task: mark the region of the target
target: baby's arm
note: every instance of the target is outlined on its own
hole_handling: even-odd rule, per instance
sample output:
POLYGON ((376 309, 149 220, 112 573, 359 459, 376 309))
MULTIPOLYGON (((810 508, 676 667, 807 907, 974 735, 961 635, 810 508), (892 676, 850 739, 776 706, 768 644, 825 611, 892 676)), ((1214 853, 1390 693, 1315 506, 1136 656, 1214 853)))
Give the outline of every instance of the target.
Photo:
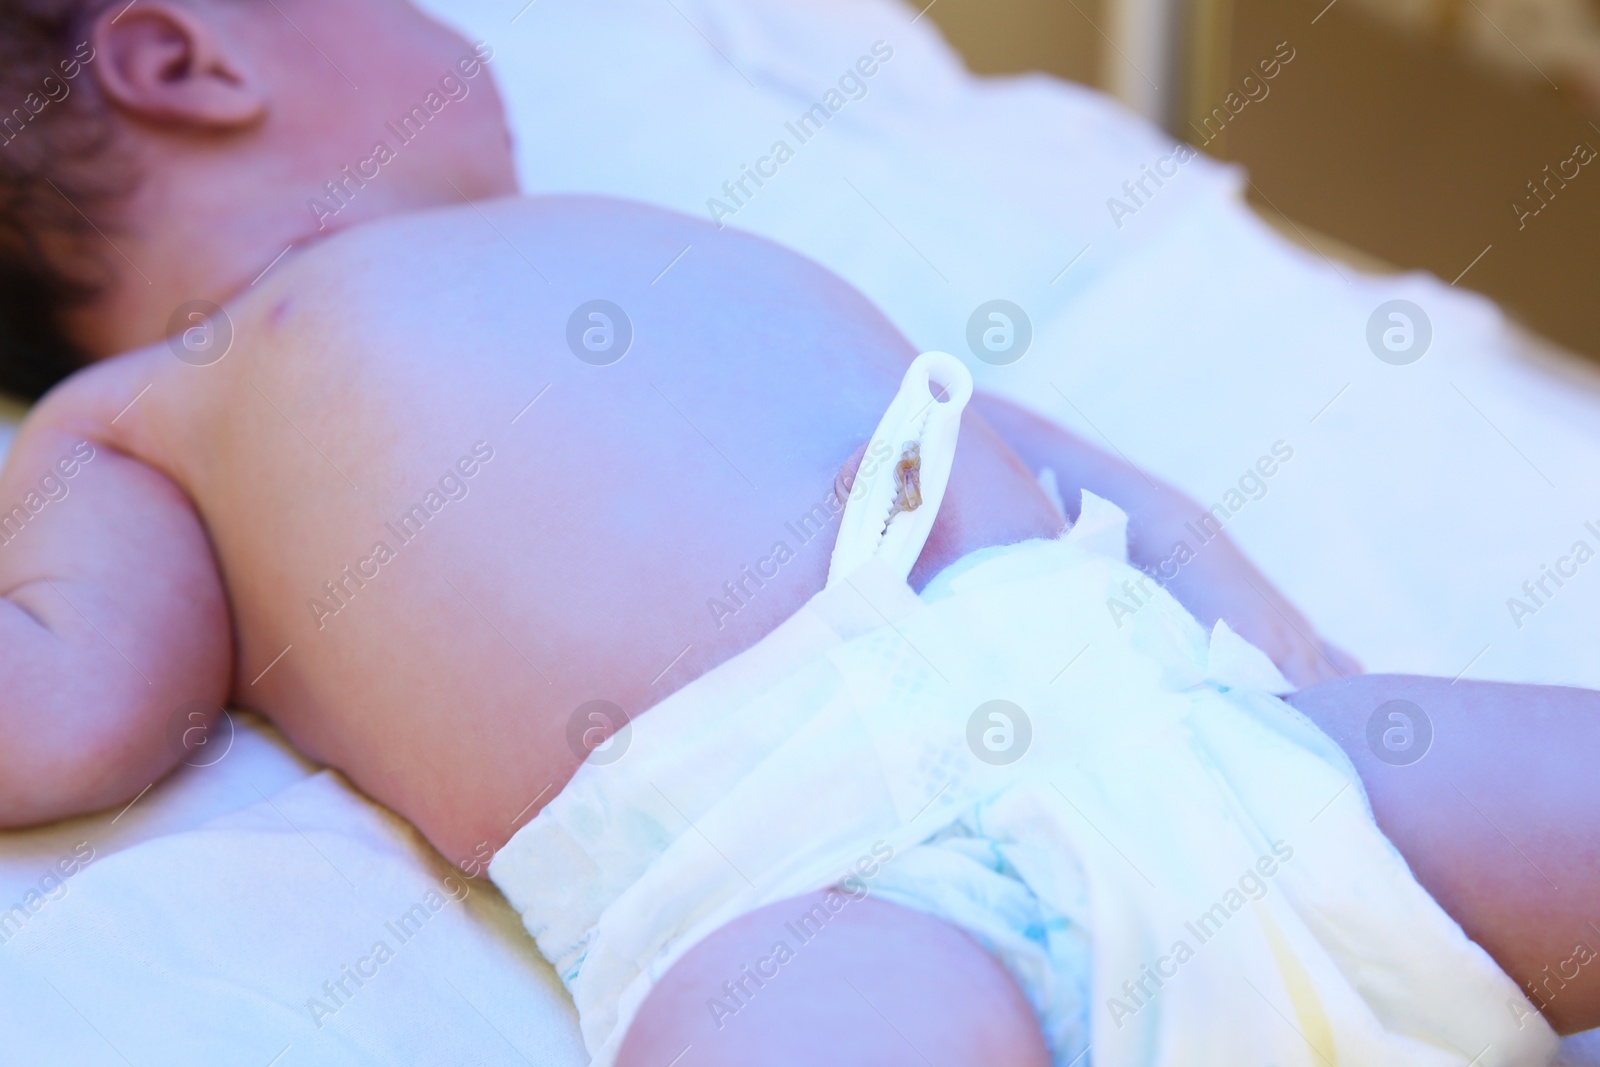
POLYGON ((206 535, 185 494, 167 476, 60 421, 43 421, 46 409, 24 426, 0 476, 0 828, 50 821, 128 800, 175 765, 180 753, 168 742, 168 721, 174 710, 191 701, 221 702, 228 695, 231 637, 224 595, 206 535))
POLYGON ((1290 681, 1301 687, 1361 672, 1354 659, 1321 639, 1308 622, 1222 533, 1198 548, 1184 524, 1204 513, 1204 509, 1172 488, 1076 438, 1051 423, 1005 401, 979 394, 971 403, 1032 470, 1052 469, 1058 478, 1066 507, 1075 508, 1078 489, 1086 489, 1117 504, 1129 514, 1129 561, 1150 574, 1208 628, 1220 618, 1269 655, 1290 681), (1192 559, 1179 565, 1172 550, 1180 541, 1193 549, 1192 559))

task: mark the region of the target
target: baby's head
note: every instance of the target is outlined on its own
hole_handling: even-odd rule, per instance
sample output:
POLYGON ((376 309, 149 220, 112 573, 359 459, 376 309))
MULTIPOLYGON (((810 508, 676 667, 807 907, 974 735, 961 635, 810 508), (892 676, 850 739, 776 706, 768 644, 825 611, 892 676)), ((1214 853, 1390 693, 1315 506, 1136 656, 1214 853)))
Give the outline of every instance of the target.
POLYGON ((508 134, 487 67, 493 52, 464 40, 399 0, 0 0, 0 390, 34 397, 80 364, 161 339, 174 309, 194 299, 222 302, 250 284, 286 248, 376 217, 515 192, 508 134))

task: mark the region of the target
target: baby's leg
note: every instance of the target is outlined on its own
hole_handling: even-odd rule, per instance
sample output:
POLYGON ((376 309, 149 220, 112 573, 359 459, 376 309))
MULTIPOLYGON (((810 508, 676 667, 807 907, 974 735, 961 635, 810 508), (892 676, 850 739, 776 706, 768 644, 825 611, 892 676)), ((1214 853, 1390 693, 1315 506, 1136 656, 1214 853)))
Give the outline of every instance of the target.
POLYGON ((1558 1030, 1567 1033, 1600 1025, 1600 695, 1593 691, 1396 676, 1367 676, 1311 687, 1287 699, 1344 747, 1366 785, 1378 823, 1406 859, 1419 882, 1524 989, 1558 1030))
POLYGON ((825 896, 819 893, 774 905, 736 920, 691 950, 650 994, 626 1038, 617 1067, 708 1067, 761 1064, 771 1067, 930 1067, 1048 1067, 1049 1056, 1037 1022, 1023 994, 999 963, 965 934, 932 916, 868 898, 851 902, 803 941, 812 928, 799 923, 825 896))

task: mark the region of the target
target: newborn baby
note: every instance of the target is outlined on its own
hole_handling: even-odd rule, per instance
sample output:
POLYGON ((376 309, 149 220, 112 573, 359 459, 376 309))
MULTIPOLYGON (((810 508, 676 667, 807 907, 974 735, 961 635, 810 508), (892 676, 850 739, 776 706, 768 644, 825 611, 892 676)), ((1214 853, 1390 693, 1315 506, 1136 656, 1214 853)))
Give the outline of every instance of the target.
MULTIPOLYGON (((908 575, 916 589, 976 550, 1059 536, 1068 523, 1037 478, 1048 467, 1072 503, 1087 489, 1129 508, 1132 563, 1164 559, 1190 505, 1016 408, 974 397, 937 503, 917 499, 924 456, 868 440, 915 354, 879 312, 837 278, 771 244, 638 205, 574 198, 517 199, 486 46, 469 45, 396 0, 144 0, 136 6, 11 0, 0 3, 7 80, 61 78, 56 59, 77 56, 82 70, 6 147, 4 385, 46 394, 17 436, 0 482, 7 540, 1 549, 0 826, 28 825, 124 802, 175 766, 196 711, 234 702, 264 711, 300 748, 415 824, 444 855, 473 874, 550 803, 615 729, 748 652, 823 590, 851 480, 887 465, 899 476, 901 520, 923 513, 932 528, 908 575)), ((1546 978, 1589 933, 1582 906, 1594 898, 1596 800, 1578 785, 1598 741, 1594 693, 1356 675, 1230 546, 1217 542, 1169 588, 1204 625, 1224 618, 1302 685, 1291 702, 1349 750, 1379 823, 1427 890, 1562 1029, 1600 1024, 1600 968, 1546 978), (1393 698, 1424 702, 1441 726, 1428 760, 1400 775, 1366 744, 1369 714, 1393 698), (1502 863, 1503 833, 1533 870, 1502 863)), ((625 1063, 916 1062, 930 1048, 952 1063, 1047 1063, 1035 991, 969 935, 930 912, 867 899, 848 912, 806 964, 727 1034, 705 1002, 771 943, 759 909, 709 936, 661 977, 620 1054, 625 1063)))

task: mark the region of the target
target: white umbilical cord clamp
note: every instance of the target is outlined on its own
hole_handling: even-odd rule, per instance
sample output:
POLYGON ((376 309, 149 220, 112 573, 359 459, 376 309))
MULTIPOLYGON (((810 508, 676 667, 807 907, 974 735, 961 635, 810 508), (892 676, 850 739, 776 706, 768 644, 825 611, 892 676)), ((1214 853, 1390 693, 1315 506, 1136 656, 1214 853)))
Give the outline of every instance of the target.
POLYGON ((948 484, 959 434, 960 419, 974 389, 970 372, 957 358, 941 351, 920 355, 907 371, 899 391, 875 431, 858 470, 847 501, 830 565, 829 584, 842 580, 875 556, 903 579, 908 577, 928 538, 948 484))

